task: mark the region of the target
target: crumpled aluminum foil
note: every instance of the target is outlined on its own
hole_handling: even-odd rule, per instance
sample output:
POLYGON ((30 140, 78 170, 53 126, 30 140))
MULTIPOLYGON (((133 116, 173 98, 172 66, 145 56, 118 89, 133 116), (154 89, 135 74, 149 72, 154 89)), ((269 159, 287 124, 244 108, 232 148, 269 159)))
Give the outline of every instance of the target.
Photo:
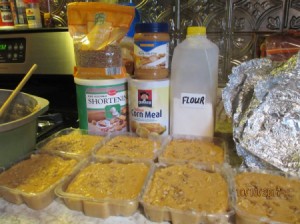
POLYGON ((232 118, 233 128, 233 136, 236 146, 237 153, 244 158, 244 163, 249 167, 270 169, 271 168, 277 168, 286 172, 300 174, 300 51, 297 55, 293 56, 290 60, 279 66, 268 59, 255 59, 245 62, 234 68, 229 76, 229 81, 223 90, 222 95, 225 112, 232 118))

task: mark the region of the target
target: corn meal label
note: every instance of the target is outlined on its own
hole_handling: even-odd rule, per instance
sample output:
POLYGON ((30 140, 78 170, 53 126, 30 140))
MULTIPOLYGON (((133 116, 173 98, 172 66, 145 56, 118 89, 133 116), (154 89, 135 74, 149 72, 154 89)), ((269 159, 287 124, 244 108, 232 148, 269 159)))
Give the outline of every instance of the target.
POLYGON ((147 81, 135 80, 131 79, 129 83, 129 103, 130 131, 131 131, 142 137, 147 137, 150 135, 168 135, 169 129, 169 80, 157 81, 147 81))

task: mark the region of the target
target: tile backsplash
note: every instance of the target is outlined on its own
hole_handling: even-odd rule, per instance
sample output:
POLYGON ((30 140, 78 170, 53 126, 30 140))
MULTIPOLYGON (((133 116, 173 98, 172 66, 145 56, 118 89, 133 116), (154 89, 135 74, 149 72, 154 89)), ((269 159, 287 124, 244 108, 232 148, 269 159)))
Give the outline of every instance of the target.
MULTIPOLYGON (((132 2, 136 5, 141 15, 142 22, 168 22, 170 26, 171 46, 171 55, 175 45, 185 38, 187 26, 194 25, 203 25, 207 27, 208 38, 215 42, 220 48, 219 67, 219 83, 221 86, 226 83, 232 67, 242 62, 259 56, 259 46, 264 37, 268 36, 275 33, 281 33, 290 30, 300 30, 300 0, 133 0, 132 2)), ((41 12, 50 9, 56 21, 57 26, 67 26, 66 9, 66 5, 73 0, 48 0, 46 4, 41 4, 41 12)), ((129 0, 119 0, 119 3, 127 3, 129 0)))

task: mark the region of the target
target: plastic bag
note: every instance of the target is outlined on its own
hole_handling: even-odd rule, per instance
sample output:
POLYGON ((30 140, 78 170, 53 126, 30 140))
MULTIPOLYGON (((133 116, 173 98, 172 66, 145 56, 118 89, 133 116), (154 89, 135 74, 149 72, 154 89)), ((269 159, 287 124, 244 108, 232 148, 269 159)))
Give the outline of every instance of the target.
POLYGON ((69 3, 67 7, 69 33, 73 39, 75 55, 76 67, 73 75, 78 78, 93 79, 97 79, 102 78, 107 79, 118 78, 122 78, 126 77, 126 70, 122 65, 122 55, 119 43, 128 31, 135 14, 134 8, 127 6, 98 2, 75 2, 73 3, 69 3))

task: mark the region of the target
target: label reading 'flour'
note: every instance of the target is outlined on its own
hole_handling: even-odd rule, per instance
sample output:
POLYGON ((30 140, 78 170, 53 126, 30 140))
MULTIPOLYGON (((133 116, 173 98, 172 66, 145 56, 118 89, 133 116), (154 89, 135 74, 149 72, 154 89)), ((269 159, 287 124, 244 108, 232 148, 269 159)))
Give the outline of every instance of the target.
POLYGON ((185 93, 181 93, 181 106, 185 107, 198 108, 203 108, 205 106, 206 102, 206 95, 204 94, 199 94, 185 93))

